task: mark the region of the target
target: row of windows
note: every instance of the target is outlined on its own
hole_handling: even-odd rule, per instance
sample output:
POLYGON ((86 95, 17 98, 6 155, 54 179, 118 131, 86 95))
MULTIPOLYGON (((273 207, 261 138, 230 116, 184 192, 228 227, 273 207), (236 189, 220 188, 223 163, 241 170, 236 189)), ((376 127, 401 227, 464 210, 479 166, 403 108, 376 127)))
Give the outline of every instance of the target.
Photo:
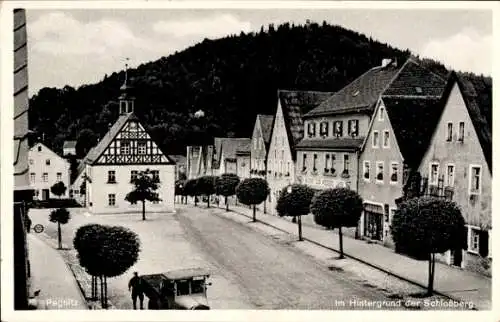
MULTIPOLYGON (((49 182, 49 175, 47 172, 43 172, 41 178, 43 183, 44 182, 49 182)), ((31 183, 35 183, 36 181, 36 173, 32 172, 30 174, 30 181, 31 183)), ((61 172, 57 172, 56 175, 56 180, 57 182, 62 181, 62 174, 61 172)))
MULTIPOLYGON (((384 130, 383 133, 382 144, 383 148, 390 148, 390 143, 389 136, 390 138, 389 130, 384 130)), ((379 131, 375 130, 373 131, 372 142, 372 147, 375 148, 379 148, 380 144, 380 142, 379 131)))
MULTIPOLYGON (((469 194, 481 194, 482 167, 478 165, 469 165, 469 194)), ((431 162, 429 165, 429 184, 434 185, 438 185, 440 174, 440 163, 431 162)), ((455 176, 455 164, 447 164, 445 168, 445 173, 443 173, 445 186, 452 187, 454 186, 455 176)))
MULTIPOLYGON (((115 170, 112 170, 108 171, 108 179, 107 183, 117 183, 116 178, 116 172, 115 170)), ((139 172, 136 170, 131 170, 130 175, 130 181, 131 183, 136 179, 139 172)), ((157 170, 152 170, 151 173, 153 180, 157 180, 159 183, 159 171, 157 170)))
MULTIPOLYGON (((374 176, 376 183, 384 183, 385 175, 384 164, 383 160, 375 162, 376 167, 375 171, 375 176, 374 176)), ((390 183, 397 183, 399 179, 399 170, 398 172, 399 164, 396 162, 391 162, 389 180, 390 183)), ((372 178, 371 163, 370 161, 363 161, 363 179, 368 182, 370 182, 372 178)))
MULTIPOLYGON (((459 122, 459 129, 458 134, 457 141, 462 142, 464 142, 465 124, 464 122, 459 122)), ((448 122, 447 127, 447 137, 446 141, 450 143, 453 139, 453 124, 452 122, 448 122)))
POLYGON ((136 154, 147 154, 147 142, 145 141, 137 141, 137 146, 136 150, 131 148, 131 143, 127 141, 122 141, 120 145, 120 154, 131 154, 132 152, 136 152, 136 154))
MULTIPOLYGON (((45 165, 50 166, 51 162, 51 161, 50 159, 46 159, 45 161, 45 165)), ((33 159, 29 159, 29 164, 32 165, 34 164, 34 160, 33 159)))
MULTIPOLYGON (((327 173, 335 174, 336 170, 336 153, 326 153, 324 159, 324 172, 327 173)), ((343 154, 343 160, 342 158, 343 166, 343 174, 349 174, 350 163, 350 159, 349 154, 343 154)), ((318 155, 314 152, 312 159, 312 169, 315 173, 318 169, 318 155)), ((308 168, 308 155, 304 152, 302 160, 302 172, 306 171, 308 168)))
MULTIPOLYGON (((321 137, 326 137, 330 136, 329 125, 330 127, 330 122, 326 121, 320 121, 319 124, 319 130, 317 134, 317 130, 316 132, 317 126, 317 122, 309 122, 307 126, 307 131, 308 137, 314 137, 318 134, 321 137)), ((347 136, 354 137, 359 136, 359 119, 347 120, 347 136)), ((333 126, 332 137, 340 137, 344 136, 344 130, 343 126, 344 122, 342 121, 333 121, 333 126)))

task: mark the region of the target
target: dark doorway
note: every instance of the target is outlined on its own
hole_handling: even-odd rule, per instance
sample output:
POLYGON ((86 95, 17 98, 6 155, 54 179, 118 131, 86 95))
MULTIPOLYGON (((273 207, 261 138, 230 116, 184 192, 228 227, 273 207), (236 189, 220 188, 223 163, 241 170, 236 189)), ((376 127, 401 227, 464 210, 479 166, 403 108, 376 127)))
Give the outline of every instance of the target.
POLYGON ((49 189, 43 189, 42 192, 42 200, 48 200, 50 196, 50 192, 49 189))
POLYGON ((463 254, 462 249, 456 249, 452 251, 451 252, 451 265, 459 267, 461 267, 462 262, 463 258, 463 254))

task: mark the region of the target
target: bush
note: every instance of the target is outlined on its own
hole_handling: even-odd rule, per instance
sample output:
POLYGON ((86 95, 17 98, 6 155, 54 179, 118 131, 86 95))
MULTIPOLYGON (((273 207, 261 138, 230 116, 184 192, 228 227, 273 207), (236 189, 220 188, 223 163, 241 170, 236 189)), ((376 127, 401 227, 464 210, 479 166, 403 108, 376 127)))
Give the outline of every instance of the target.
POLYGON ((49 189, 55 195, 59 197, 60 197, 65 194, 65 193, 67 189, 65 185, 62 181, 60 181, 56 183, 49 189))
POLYGON ((355 191, 345 188, 336 188, 324 190, 313 197, 310 210, 313 213, 315 222, 319 225, 329 228, 338 228, 339 232, 340 258, 344 258, 343 253, 342 227, 356 227, 363 211, 363 202, 360 196, 355 191))
POLYGON ((259 178, 250 178, 246 179, 239 183, 236 189, 236 194, 239 201, 244 204, 249 206, 253 205, 253 221, 256 221, 255 214, 256 210, 255 205, 259 204, 265 201, 270 191, 267 181, 263 179, 259 178))
POLYGON ((423 259, 429 260, 429 268, 428 295, 432 295, 433 291, 434 270, 435 264, 435 253, 442 253, 450 250, 461 249, 465 249, 467 245, 465 233, 465 222, 463 217, 459 208, 454 202, 440 198, 426 197, 419 197, 410 199, 401 203, 392 220, 391 231, 394 242, 397 248, 420 254, 426 255, 423 259))

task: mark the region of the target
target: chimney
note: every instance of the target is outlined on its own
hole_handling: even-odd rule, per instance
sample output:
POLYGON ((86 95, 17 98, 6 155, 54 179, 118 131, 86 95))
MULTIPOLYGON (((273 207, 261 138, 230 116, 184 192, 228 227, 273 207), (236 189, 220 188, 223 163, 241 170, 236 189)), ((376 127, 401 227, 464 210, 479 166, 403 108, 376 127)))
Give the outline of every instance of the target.
POLYGON ((384 68, 388 66, 392 61, 392 59, 386 58, 385 57, 382 61, 381 67, 384 68))

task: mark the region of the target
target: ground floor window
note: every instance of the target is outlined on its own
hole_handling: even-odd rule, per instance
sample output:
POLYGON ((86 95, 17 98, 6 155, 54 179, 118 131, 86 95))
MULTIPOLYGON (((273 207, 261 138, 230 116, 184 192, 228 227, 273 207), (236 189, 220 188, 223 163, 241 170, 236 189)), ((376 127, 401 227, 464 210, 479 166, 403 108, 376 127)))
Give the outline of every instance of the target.
POLYGON ((469 232, 468 248, 470 252, 476 253, 483 257, 487 257, 489 254, 489 231, 483 230, 476 228, 470 227, 469 232))
POLYGON ((111 206, 115 206, 116 200, 116 195, 114 194, 108 194, 108 205, 111 206))

